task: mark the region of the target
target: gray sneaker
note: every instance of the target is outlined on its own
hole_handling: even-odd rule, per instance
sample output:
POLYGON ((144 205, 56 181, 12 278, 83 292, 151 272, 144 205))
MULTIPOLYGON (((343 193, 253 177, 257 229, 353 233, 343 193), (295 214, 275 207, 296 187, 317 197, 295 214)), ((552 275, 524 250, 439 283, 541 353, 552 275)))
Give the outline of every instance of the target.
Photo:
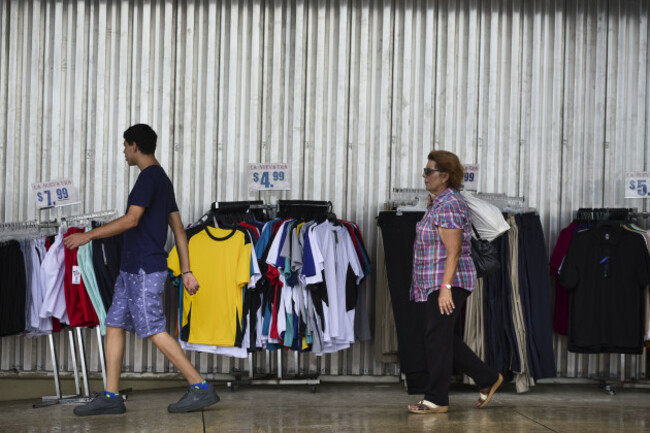
POLYGON ((179 413, 196 411, 216 403, 220 401, 220 399, 211 384, 208 388, 209 389, 203 390, 189 386, 187 391, 177 403, 171 404, 168 407, 168 412, 173 413, 179 413))
POLYGON ((73 411, 75 415, 82 416, 108 414, 120 414, 125 413, 126 409, 122 396, 118 396, 117 398, 109 398, 102 392, 90 402, 82 406, 75 407, 73 411))

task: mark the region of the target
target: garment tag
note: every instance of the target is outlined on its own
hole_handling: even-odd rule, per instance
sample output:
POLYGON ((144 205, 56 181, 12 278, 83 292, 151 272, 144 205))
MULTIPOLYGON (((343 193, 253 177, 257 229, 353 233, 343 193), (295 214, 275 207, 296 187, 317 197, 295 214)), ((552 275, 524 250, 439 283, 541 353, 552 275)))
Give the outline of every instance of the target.
POLYGON ((81 275, 80 268, 78 265, 74 265, 73 267, 72 265, 72 284, 76 284, 77 285, 81 284, 81 275))

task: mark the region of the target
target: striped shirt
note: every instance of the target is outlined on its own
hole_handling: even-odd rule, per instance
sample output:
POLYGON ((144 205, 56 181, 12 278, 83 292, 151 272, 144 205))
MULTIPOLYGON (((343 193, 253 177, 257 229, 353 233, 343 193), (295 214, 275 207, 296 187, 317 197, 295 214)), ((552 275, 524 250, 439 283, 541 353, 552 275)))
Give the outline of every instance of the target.
POLYGON ((463 238, 461 255, 452 284, 455 287, 461 287, 469 291, 474 290, 477 278, 475 268, 470 254, 471 250, 471 219, 468 207, 459 192, 448 188, 435 198, 432 204, 427 210, 423 218, 416 224, 416 239, 414 243, 414 249, 412 283, 410 293, 410 299, 419 302, 425 302, 429 294, 441 287, 447 255, 438 227, 453 229, 463 229, 463 238))

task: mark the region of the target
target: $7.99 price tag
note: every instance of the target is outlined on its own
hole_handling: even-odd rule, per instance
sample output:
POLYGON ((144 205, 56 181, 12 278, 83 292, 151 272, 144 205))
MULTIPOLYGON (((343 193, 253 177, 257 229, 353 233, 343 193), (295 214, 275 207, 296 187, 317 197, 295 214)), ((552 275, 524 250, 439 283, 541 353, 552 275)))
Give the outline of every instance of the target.
POLYGON ((650 198, 650 172, 627 172, 625 175, 625 198, 650 198))
POLYGON ((34 192, 35 203, 38 208, 45 208, 62 206, 78 202, 78 193, 77 189, 69 179, 65 179, 31 184, 34 192))
POLYGON ((289 168, 289 164, 285 163, 251 163, 249 166, 249 190, 253 191, 258 190, 290 190, 289 168))

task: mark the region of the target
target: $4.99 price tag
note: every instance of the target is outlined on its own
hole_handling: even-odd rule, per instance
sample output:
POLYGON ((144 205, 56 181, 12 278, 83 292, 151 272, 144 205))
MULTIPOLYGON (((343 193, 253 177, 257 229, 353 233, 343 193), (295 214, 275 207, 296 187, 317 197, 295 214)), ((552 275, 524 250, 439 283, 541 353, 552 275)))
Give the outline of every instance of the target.
POLYGON ((289 175, 289 165, 286 163, 249 163, 249 190, 253 191, 268 190, 291 190, 289 175))
POLYGON ((35 203, 38 208, 45 208, 63 206, 79 202, 78 201, 78 190, 68 178, 63 180, 57 180, 32 184, 32 188, 34 192, 35 203))
POLYGON ((625 198, 650 198, 650 172, 627 172, 625 176, 625 198))

